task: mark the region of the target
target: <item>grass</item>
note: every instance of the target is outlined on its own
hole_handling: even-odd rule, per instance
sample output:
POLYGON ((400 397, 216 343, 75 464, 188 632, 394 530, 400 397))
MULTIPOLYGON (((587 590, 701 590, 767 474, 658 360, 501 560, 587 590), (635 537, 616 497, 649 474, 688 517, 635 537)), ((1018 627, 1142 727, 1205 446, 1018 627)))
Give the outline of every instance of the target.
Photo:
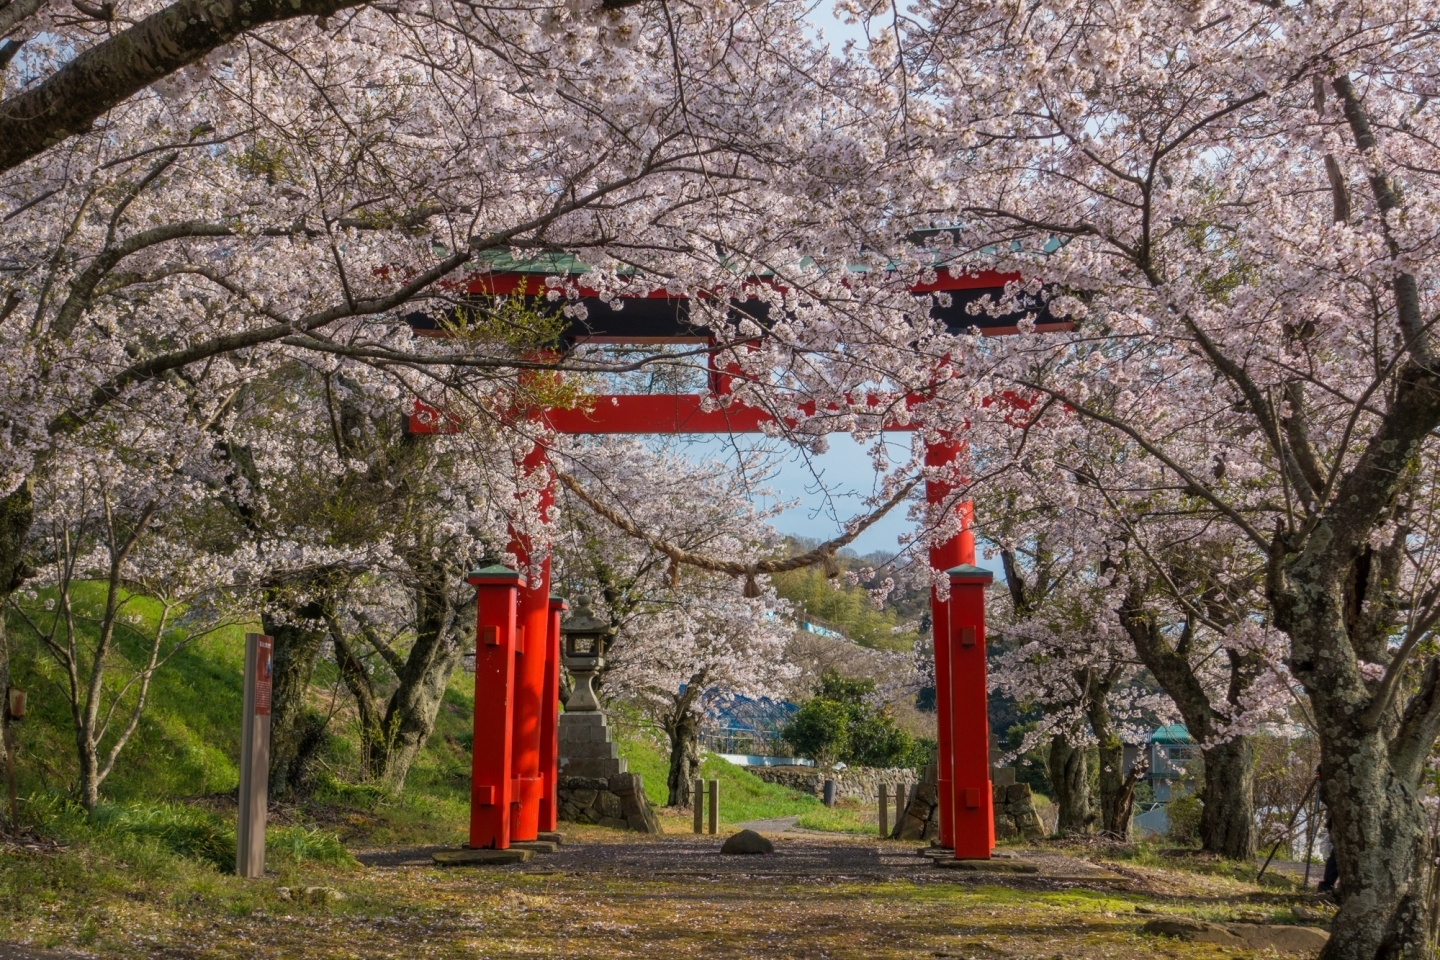
MULTIPOLYGON (((702 759, 700 774, 705 780, 719 780, 719 816, 721 823, 729 827, 749 821, 798 817, 797 825, 807 829, 871 835, 876 829, 874 815, 854 804, 842 804, 828 809, 813 795, 764 781, 746 769, 711 754, 702 759)), ((615 725, 621 756, 627 760, 629 771, 642 775, 646 795, 653 808, 663 808, 668 798, 668 759, 663 749, 638 724, 621 722, 615 725)), ((690 813, 675 812, 661 819, 675 829, 686 830, 690 813)))
MULTIPOLYGON (((567 874, 421 868, 378 870, 313 860, 276 862, 274 875, 243 882, 134 830, 107 835, 105 842, 79 842, 59 854, 0 857, 0 939, 51 947, 83 947, 101 957, 203 956, 218 959, 303 957, 312 960, 422 956, 443 960, 481 956, 495 960, 538 956, 644 958, 705 956, 714 960, 772 957, 788 960, 911 960, 932 955, 987 960, 1002 957, 1079 960, 1188 960, 1235 953, 1213 947, 1141 936, 1138 927, 1154 912, 1232 920, 1282 906, 1280 896, 1242 887, 1222 902, 1212 892, 1219 879, 1172 870, 1176 890, 1045 888, 895 879, 884 881, 695 872, 567 874), (332 887, 345 895, 338 903, 283 895, 312 885, 332 887)), ((569 831, 571 841, 611 844, 627 841, 613 831, 581 826, 569 831)))

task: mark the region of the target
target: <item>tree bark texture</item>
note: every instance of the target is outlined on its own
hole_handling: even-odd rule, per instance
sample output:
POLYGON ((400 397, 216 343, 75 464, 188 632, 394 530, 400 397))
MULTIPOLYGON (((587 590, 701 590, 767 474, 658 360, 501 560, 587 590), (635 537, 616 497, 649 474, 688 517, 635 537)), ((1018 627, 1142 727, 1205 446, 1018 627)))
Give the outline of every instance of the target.
POLYGON ((202 59, 246 30, 289 19, 326 16, 356 4, 348 0, 179 0, 81 52, 49 77, 0 103, 0 170, 8 170, 66 139, 85 132, 108 111, 150 85, 202 59))
POLYGON ((1236 737, 1203 750, 1203 780, 1200 797, 1202 802, 1200 829, 1203 849, 1236 859, 1253 859, 1258 841, 1254 805, 1254 751, 1252 738, 1236 737))
POLYGON ((687 710, 665 723, 670 745, 669 769, 667 779, 668 794, 667 805, 673 807, 689 807, 693 800, 693 781, 700 768, 699 745, 699 718, 692 712, 687 710))
POLYGON ((308 705, 306 699, 321 646, 327 636, 326 628, 313 622, 321 614, 320 603, 311 603, 294 612, 301 618, 299 623, 279 622, 267 615, 262 619, 264 631, 273 638, 270 779, 270 794, 274 799, 291 795, 301 790, 307 768, 324 742, 324 718, 308 705))
POLYGON ((1124 767, 1124 745, 1115 729, 1105 698, 1110 689, 1107 683, 1097 696, 1087 698, 1086 711, 1092 730, 1098 740, 1099 784, 1099 832, 1124 841, 1130 839, 1134 802, 1134 790, 1138 779, 1134 772, 1124 767))
POLYGON ((669 769, 667 779, 668 794, 667 807, 689 807, 692 801, 692 783, 700 768, 699 746, 700 717, 696 707, 700 692, 707 682, 707 670, 693 674, 681 692, 674 694, 668 710, 661 719, 670 743, 669 769))
POLYGON ((1088 833, 1094 818, 1091 803, 1087 760, 1084 749, 1074 747, 1063 734, 1056 734, 1051 739, 1047 763, 1049 778, 1057 809, 1057 833, 1064 835, 1088 833))

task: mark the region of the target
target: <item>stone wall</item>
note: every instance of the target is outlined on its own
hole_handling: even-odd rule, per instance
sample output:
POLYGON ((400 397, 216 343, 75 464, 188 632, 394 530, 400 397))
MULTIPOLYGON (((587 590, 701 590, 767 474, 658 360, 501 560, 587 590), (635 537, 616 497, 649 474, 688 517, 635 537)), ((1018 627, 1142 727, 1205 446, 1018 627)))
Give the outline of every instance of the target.
MULTIPOLYGON (((1022 783, 994 784, 992 799, 995 821, 995 836, 997 841, 1019 837, 1035 839, 1045 836, 1044 827, 1035 810, 1030 787, 1022 783)), ((938 836, 938 820, 937 787, 932 781, 920 784, 913 792, 905 812, 899 816, 891 835, 893 839, 910 840, 935 840, 938 836)))
POLYGON ((608 778, 560 777, 557 783, 560 821, 592 824, 653 834, 663 832, 644 794, 642 776, 632 773, 620 773, 608 778))
POLYGON ((851 766, 839 771, 825 771, 816 767, 796 766, 776 766, 772 767, 746 767, 748 771, 763 780, 781 785, 823 799, 824 781, 831 778, 836 782, 836 799, 855 799, 871 805, 878 801, 878 786, 883 783, 893 788, 896 783, 912 785, 919 779, 914 770, 906 768, 876 768, 851 766))

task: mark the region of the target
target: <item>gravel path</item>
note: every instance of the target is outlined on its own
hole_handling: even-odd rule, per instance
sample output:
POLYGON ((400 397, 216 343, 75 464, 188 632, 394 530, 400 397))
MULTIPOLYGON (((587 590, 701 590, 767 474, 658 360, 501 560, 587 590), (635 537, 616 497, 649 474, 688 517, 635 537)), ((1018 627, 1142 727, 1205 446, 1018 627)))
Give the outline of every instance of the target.
MULTIPOLYGON (((766 856, 724 856, 719 853, 724 837, 688 835, 651 837, 620 834, 600 842, 588 839, 563 843, 556 853, 538 855, 528 863, 486 870, 641 878, 750 876, 824 880, 855 879, 882 880, 905 879, 922 882, 1109 884, 1125 878, 1079 858, 1051 852, 1028 850, 1006 851, 1006 855, 1030 860, 1040 867, 1039 876, 940 870, 912 844, 816 832, 790 832, 794 821, 784 819, 745 824, 775 840, 775 854, 766 856)), ((361 862, 373 868, 431 867, 430 855, 442 847, 416 848, 365 851, 355 854, 361 862)))

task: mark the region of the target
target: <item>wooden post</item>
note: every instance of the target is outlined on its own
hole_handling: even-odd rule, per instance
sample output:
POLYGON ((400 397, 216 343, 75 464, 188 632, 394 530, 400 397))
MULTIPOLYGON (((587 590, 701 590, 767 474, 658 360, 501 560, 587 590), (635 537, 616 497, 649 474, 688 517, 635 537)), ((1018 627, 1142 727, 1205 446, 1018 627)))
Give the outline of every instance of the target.
POLYGON ((704 834, 704 804, 705 782, 702 778, 696 778, 693 791, 694 834, 704 834))
POLYGON ((271 691, 273 639, 268 636, 247 632, 244 667, 244 688, 237 839, 236 874, 243 878, 258 878, 264 875, 271 705, 271 691))
POLYGON ((887 838, 889 833, 888 824, 888 785, 882 782, 877 786, 878 802, 878 833, 881 839, 887 838))
POLYGON ((712 836, 718 834, 718 815, 719 783, 718 779, 713 779, 709 781, 709 832, 712 836))

